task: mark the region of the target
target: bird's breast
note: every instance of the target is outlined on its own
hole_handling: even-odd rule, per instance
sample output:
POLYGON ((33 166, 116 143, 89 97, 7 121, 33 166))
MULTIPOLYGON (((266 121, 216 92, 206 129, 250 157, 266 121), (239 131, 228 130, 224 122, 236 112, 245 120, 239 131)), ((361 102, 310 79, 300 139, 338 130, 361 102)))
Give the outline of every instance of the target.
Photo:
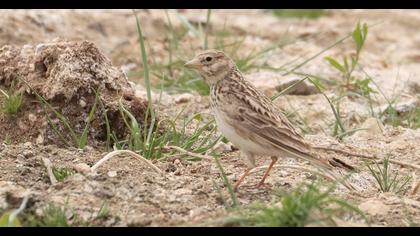
POLYGON ((252 134, 251 131, 238 132, 240 130, 244 130, 244 128, 239 126, 242 125, 238 122, 234 123, 239 127, 235 127, 229 124, 233 122, 227 122, 227 118, 223 111, 222 111, 216 107, 213 107, 213 111, 216 123, 219 130, 224 136, 238 148, 243 151, 249 152, 258 155, 271 155, 275 154, 271 148, 267 148, 262 143, 258 143, 254 141, 250 138, 252 134), (248 134, 245 132, 249 132, 248 134))

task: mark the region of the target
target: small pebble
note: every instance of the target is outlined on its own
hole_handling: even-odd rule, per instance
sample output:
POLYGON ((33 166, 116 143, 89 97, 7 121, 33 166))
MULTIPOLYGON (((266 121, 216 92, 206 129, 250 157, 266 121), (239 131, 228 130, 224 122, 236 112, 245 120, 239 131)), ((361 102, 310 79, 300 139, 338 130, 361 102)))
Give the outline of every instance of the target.
POLYGON ((24 148, 29 149, 27 148, 32 148, 32 143, 30 142, 25 142, 24 144, 24 148))
POLYGON ((37 143, 35 144, 43 144, 44 140, 44 138, 42 134, 39 134, 38 137, 37 137, 35 142, 37 143))
POLYGON ((85 163, 78 163, 80 164, 76 164, 74 167, 75 170, 80 173, 85 174, 90 173, 91 171, 91 170, 90 166, 85 163))
POLYGON ((86 107, 86 102, 82 99, 80 99, 79 104, 82 108, 86 107))
POLYGON ((117 176, 117 172, 115 171, 109 171, 107 174, 108 176, 112 178, 112 177, 116 177, 117 176))
POLYGON ((29 121, 34 122, 38 119, 37 118, 36 115, 35 115, 31 113, 29 113, 28 116, 29 121))
POLYGON ((175 101, 177 104, 184 103, 185 103, 191 100, 191 99, 195 96, 189 93, 183 93, 185 94, 181 94, 177 96, 176 95, 175 101))
POLYGON ((33 156, 33 152, 30 150, 24 150, 22 153, 25 158, 28 158, 33 156))

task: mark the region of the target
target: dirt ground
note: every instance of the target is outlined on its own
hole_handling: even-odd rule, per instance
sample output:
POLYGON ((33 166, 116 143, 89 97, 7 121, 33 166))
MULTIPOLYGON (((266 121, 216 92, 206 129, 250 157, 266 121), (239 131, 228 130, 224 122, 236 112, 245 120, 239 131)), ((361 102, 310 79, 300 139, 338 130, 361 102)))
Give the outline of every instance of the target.
MULTIPOLYGON (((224 226, 219 220, 231 212, 225 208, 223 199, 231 199, 215 162, 207 160, 189 161, 176 157, 153 160, 153 164, 165 172, 162 176, 137 160, 127 156, 117 157, 105 163, 94 173, 87 174, 79 171, 82 164, 93 165, 107 153, 102 139, 82 150, 66 147, 55 142, 55 136, 38 143, 41 128, 46 129, 46 120, 31 120, 27 115, 42 113, 27 102, 16 121, 0 114, 0 184, 0 212, 19 207, 26 190, 32 192, 26 211, 41 216, 43 207, 50 203, 67 204, 70 222, 74 214, 89 222, 105 201, 109 203, 110 215, 104 219, 96 220, 94 224, 104 226, 194 226, 201 225, 224 226), (51 184, 42 160, 47 157, 55 167, 68 167, 75 170, 75 174, 56 184, 51 184), (13 132, 12 144, 5 144, 6 133, 13 132)), ((420 22, 420 10, 333 10, 316 19, 278 18, 264 10, 214 10, 211 17, 211 32, 217 32, 226 28, 231 31, 230 37, 245 37, 239 53, 244 56, 251 52, 269 46, 283 38, 293 39, 294 43, 273 51, 265 60, 267 65, 278 67, 298 57, 308 58, 350 33, 359 20, 371 25, 360 63, 387 98, 400 94, 397 104, 403 109, 418 109, 420 102, 420 33, 417 29, 420 22)), ((146 99, 142 76, 135 72, 142 68, 135 18, 130 10, 0 10, 0 54, 6 45, 35 51, 36 45, 63 40, 74 42, 88 41, 93 43, 109 61, 104 64, 128 73, 132 87, 137 99, 146 99)), ((340 109, 350 127, 368 129, 358 131, 339 141, 331 136, 334 115, 322 94, 314 92, 306 95, 283 95, 274 102, 285 111, 295 111, 306 122, 305 127, 311 132, 304 137, 313 144, 343 149, 352 152, 375 155, 382 158, 388 156, 393 160, 420 165, 420 130, 387 124, 379 125, 370 118, 367 101, 359 98, 343 98, 340 109)), ((348 179, 359 191, 360 195, 352 194, 340 185, 333 194, 361 208, 374 226, 408 226, 414 222, 420 222, 420 191, 412 195, 412 189, 419 181, 419 169, 393 164, 392 168, 402 176, 412 176, 408 191, 402 195, 380 192, 363 159, 325 151, 322 155, 337 156, 361 170, 348 179)), ((150 10, 138 12, 147 43, 150 62, 157 63, 168 60, 165 10, 150 10)), ((160 113, 164 116, 173 117, 182 107, 187 107, 185 115, 193 112, 210 113, 208 97, 196 93, 182 94, 163 92, 160 113)), ((320 76, 329 81, 340 81, 340 75, 324 60, 325 55, 337 57, 354 51, 354 44, 347 40, 301 67, 299 71, 320 76)), ((274 95, 283 81, 297 78, 297 75, 288 75, 263 69, 248 70, 244 75, 268 95, 274 95)), ((254 188, 264 173, 261 169, 243 183, 237 194, 240 204, 246 206, 256 201, 273 202, 273 190, 254 188)), ((266 181, 273 188, 292 189, 303 181, 311 181, 315 176, 298 170, 275 168, 266 181)), ((221 152, 221 163, 230 181, 235 182, 246 167, 237 151, 221 152)), ((200 50, 199 40, 191 33, 180 45, 186 48, 185 61, 200 50)), ((193 23, 206 22, 206 10, 183 10, 179 13, 193 23)), ((340 221, 340 226, 366 226, 365 222, 358 217, 352 216, 340 221)), ((373 109, 383 109, 388 104, 384 96, 376 95, 377 103, 373 109)), ((308 165, 289 159, 280 159, 280 165, 308 165)), ((118 93, 104 85, 103 90, 110 100, 118 93)), ((179 19, 170 11, 173 27, 182 27, 179 19)), ((6 88, 6 72, 1 71, 0 88, 6 88)), ((270 158, 260 157, 257 165, 269 165, 270 158)), ((333 96, 336 90, 327 88, 326 95, 333 96)), ((110 79, 115 73, 109 71, 102 78, 110 79)), ((153 94, 155 103, 160 92, 156 90, 153 94)), ((123 81, 123 76, 119 74, 114 78, 123 81)), ((355 76, 365 76, 358 69, 355 76)), ((102 124, 97 124, 96 129, 104 128, 102 124)), ((62 102, 54 105, 66 107, 62 102)), ((303 125, 296 120, 295 125, 303 125)))

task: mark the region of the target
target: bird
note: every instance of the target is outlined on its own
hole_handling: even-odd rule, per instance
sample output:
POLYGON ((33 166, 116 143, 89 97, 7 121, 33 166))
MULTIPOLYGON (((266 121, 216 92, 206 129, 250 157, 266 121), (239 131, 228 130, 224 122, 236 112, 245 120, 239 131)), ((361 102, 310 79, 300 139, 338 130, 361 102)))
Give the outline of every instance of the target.
POLYGON ((243 181, 256 166, 255 156, 271 156, 271 162, 257 187, 262 187, 271 170, 279 157, 290 157, 309 162, 333 175, 332 171, 334 167, 338 166, 350 169, 354 168, 338 159, 328 160, 316 155, 311 145, 297 131, 281 109, 275 106, 269 98, 245 78, 233 60, 222 51, 210 49, 198 54, 183 65, 187 68, 196 70, 210 87, 210 104, 218 129, 232 144, 240 150, 242 159, 247 163, 247 168, 234 185, 235 192, 243 181))

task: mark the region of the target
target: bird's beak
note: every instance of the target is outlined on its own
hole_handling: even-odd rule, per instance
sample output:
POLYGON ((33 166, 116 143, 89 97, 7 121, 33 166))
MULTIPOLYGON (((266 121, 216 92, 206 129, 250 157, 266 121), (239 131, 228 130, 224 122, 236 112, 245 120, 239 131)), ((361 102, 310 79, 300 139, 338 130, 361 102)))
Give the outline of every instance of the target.
POLYGON ((194 59, 191 60, 184 64, 185 67, 193 69, 200 69, 202 66, 199 60, 194 58, 194 59))

